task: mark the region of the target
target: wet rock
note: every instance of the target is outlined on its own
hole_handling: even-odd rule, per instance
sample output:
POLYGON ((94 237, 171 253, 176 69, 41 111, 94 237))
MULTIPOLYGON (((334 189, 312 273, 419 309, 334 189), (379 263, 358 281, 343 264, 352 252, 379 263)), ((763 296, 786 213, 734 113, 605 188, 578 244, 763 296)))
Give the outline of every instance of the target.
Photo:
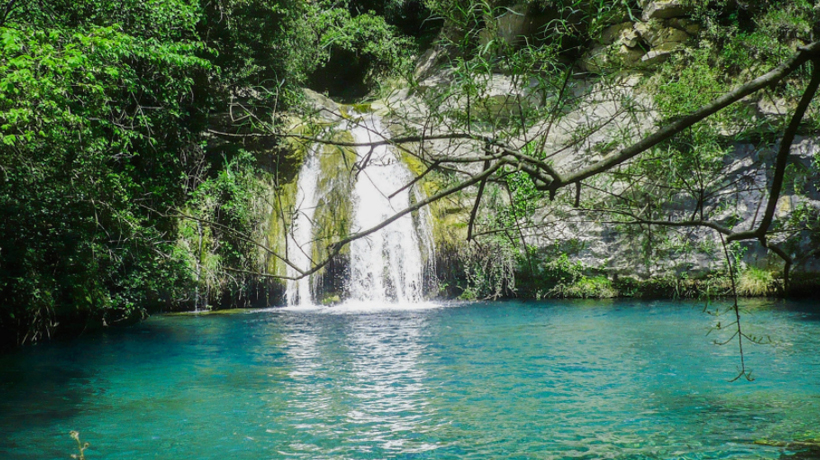
POLYGON ((314 115, 327 122, 336 122, 340 121, 340 117, 341 111, 339 105, 334 101, 324 95, 310 89, 304 88, 305 101, 310 108, 314 115))
POLYGON ((640 62, 645 52, 638 48, 631 48, 622 44, 614 44, 607 46, 598 46, 589 51, 581 62, 580 65, 582 69, 588 72, 596 73, 601 71, 608 67, 615 65, 619 65, 629 68, 633 67, 640 62))

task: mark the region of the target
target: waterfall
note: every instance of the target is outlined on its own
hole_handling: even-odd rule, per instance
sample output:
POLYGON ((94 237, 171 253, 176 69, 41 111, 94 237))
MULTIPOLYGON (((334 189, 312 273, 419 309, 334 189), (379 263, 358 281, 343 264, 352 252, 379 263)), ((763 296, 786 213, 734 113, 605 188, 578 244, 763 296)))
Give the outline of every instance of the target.
MULTIPOLYGON (((384 304, 390 302, 410 304, 422 301, 428 264, 433 262, 432 216, 427 208, 414 213, 408 213, 380 230, 350 243, 348 279, 345 290, 349 301, 384 304)), ((350 194, 352 209, 350 233, 355 233, 372 228, 424 198, 423 192, 417 186, 406 186, 415 178, 389 145, 357 147, 358 168, 350 194)), ((338 155, 338 152, 326 153, 318 143, 307 155, 298 176, 294 216, 289 234, 287 255, 291 263, 301 270, 306 270, 311 266, 314 240, 314 217, 317 207, 324 207, 322 195, 328 192, 322 184, 327 182, 320 166, 321 155, 338 155)), ((384 141, 384 130, 378 116, 354 114, 358 122, 348 122, 345 127, 357 144, 384 141)), ((317 292, 311 297, 311 281, 307 278, 287 281, 286 300, 289 306, 309 306, 321 295, 317 292)), ((289 277, 298 276, 298 271, 288 265, 287 272, 289 277)), ((322 208, 321 213, 336 213, 336 209, 322 208)))
MULTIPOLYGON (((422 249, 433 247, 429 224, 415 226, 412 214, 406 214, 379 231, 351 243, 349 292, 352 300, 374 302, 395 301, 401 303, 414 303, 422 300, 424 283, 425 264, 433 258, 424 256, 422 249)), ((371 228, 411 205, 411 187, 405 187, 414 177, 388 145, 358 147, 357 156, 364 167, 359 173, 353 192, 354 211, 352 233, 371 228)), ((374 115, 364 118, 349 130, 356 143, 365 143, 383 140, 385 132, 378 118, 374 115)), ((429 213, 419 213, 420 220, 429 219, 429 213)))
MULTIPOLYGON (((291 228, 288 234, 287 255, 292 264, 301 270, 306 271, 311 267, 313 230, 313 219, 318 200, 317 191, 320 172, 320 164, 318 156, 319 148, 318 144, 307 153, 298 177, 295 207, 291 228)), ((300 279, 287 281, 286 290, 286 302, 292 306, 299 305, 303 306, 311 305, 312 301, 310 286, 310 277, 305 277, 300 279)), ((299 273, 293 266, 287 266, 287 277, 296 277, 299 273)))

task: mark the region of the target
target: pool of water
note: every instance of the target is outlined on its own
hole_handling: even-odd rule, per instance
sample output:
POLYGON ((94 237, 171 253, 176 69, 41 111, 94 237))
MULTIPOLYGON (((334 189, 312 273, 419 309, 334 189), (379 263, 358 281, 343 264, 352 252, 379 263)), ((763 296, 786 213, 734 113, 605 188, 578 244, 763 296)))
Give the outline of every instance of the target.
POLYGON ((729 382, 737 373, 739 360, 736 344, 716 346, 713 339, 728 338, 727 332, 706 333, 717 321, 730 322, 730 316, 712 318, 699 303, 615 301, 609 302, 469 303, 394 309, 368 306, 324 309, 267 310, 226 315, 153 317, 140 325, 66 343, 52 343, 29 347, 0 358, 0 459, 64 459, 77 451, 68 431, 75 430, 92 445, 86 452, 88 459, 524 459, 724 459, 777 458, 792 453, 782 447, 759 445, 755 440, 789 441, 820 437, 820 308, 814 303, 746 302, 746 332, 771 336, 772 345, 746 345, 746 361, 756 380, 729 382))

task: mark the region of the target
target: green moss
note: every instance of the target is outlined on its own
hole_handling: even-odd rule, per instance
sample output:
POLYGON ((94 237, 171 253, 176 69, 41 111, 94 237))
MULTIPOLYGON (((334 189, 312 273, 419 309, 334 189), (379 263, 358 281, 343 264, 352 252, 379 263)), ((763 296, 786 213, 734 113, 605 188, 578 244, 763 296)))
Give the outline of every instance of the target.
MULTIPOLYGON (((267 247, 277 254, 285 256, 286 229, 290 227, 293 209, 295 204, 296 190, 296 181, 277 185, 270 184, 268 196, 269 208, 269 214, 265 236, 265 243, 267 247)), ((269 274, 280 276, 286 276, 286 265, 277 257, 263 250, 264 266, 269 274)))
POLYGON ((356 104, 352 104, 343 108, 348 109, 352 109, 356 112, 361 114, 368 113, 372 112, 372 105, 369 103, 358 103, 356 104))
POLYGON ((341 299, 339 295, 328 295, 322 298, 321 303, 323 305, 328 306, 337 304, 341 302, 341 299))
MULTIPOLYGON (((314 237, 316 242, 313 246, 313 257, 318 261, 328 256, 327 246, 349 235, 353 211, 352 195, 353 181, 351 174, 352 167, 356 160, 356 155, 354 149, 326 145, 319 154, 320 169, 321 173, 317 189, 319 199, 314 215, 314 237)), ((353 142, 352 136, 345 131, 337 136, 336 140, 346 142, 353 142)), ((345 246, 340 254, 345 254, 349 252, 349 247, 345 246)))

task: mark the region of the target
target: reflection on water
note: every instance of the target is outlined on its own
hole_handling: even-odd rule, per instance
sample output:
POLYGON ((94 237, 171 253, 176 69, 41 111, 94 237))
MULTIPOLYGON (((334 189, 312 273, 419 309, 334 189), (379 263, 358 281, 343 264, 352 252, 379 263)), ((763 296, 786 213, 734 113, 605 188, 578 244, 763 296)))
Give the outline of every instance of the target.
POLYGON ((410 453, 428 450, 435 447, 424 443, 420 444, 411 438, 420 428, 419 424, 426 419, 423 381, 426 373, 418 364, 424 349, 418 340, 425 323, 422 316, 397 317, 386 315, 355 315, 350 318, 349 333, 345 344, 354 358, 350 365, 351 377, 346 389, 360 400, 347 414, 348 421, 358 426, 357 439, 364 444, 376 443, 386 451, 398 451, 410 453))
POLYGON ((326 316, 330 311, 323 309, 298 309, 285 322, 288 326, 281 335, 289 361, 289 378, 285 386, 288 393, 296 396, 287 410, 287 417, 301 434, 282 454, 320 454, 328 438, 359 453, 386 455, 390 452, 421 452, 435 448, 435 444, 418 441, 418 434, 425 429, 420 425, 427 420, 424 381, 426 372, 418 365, 425 347, 418 341, 426 324, 425 316, 391 312, 383 308, 367 310, 368 314, 362 314, 364 305, 347 305, 347 308, 332 310, 333 316, 326 316))
POLYGON ((753 382, 729 383, 738 362, 734 347, 716 347, 705 334, 713 320, 696 304, 615 302, 603 303, 563 303, 427 305, 402 308, 365 304, 267 311, 220 317, 163 317, 92 340, 34 347, 0 358, 0 457, 26 460, 61 459, 73 452, 68 432, 76 428, 92 446, 88 458, 127 459, 453 459, 523 458, 556 459, 776 459, 789 452, 783 448, 754 444, 759 438, 786 441, 816 438, 820 398, 820 328, 816 306, 760 302, 746 318, 749 330, 766 331, 775 344, 749 348, 746 360, 758 378, 753 382))

